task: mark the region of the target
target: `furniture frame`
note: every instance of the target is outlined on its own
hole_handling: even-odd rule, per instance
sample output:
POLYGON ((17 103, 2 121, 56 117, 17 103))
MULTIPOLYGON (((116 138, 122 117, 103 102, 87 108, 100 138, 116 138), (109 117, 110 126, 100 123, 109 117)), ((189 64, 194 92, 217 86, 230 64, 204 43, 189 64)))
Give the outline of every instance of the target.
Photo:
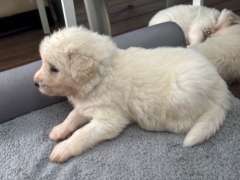
MULTIPOLYGON (((111 35, 111 28, 109 18, 106 7, 105 0, 84 0, 85 8, 86 8, 87 16, 89 24, 91 30, 96 31, 102 34, 106 34, 111 35)), ((77 23, 75 11, 74 4, 73 0, 61 0, 62 7, 63 11, 65 25, 66 27, 77 26, 77 23)), ((45 34, 49 34, 50 32, 49 24, 47 18, 47 16, 44 4, 44 0, 36 0, 39 12, 43 30, 45 34)), ((192 3, 194 5, 199 6, 204 4, 204 0, 193 0, 192 3)), ((166 0, 166 3, 169 4, 171 0, 166 0)))

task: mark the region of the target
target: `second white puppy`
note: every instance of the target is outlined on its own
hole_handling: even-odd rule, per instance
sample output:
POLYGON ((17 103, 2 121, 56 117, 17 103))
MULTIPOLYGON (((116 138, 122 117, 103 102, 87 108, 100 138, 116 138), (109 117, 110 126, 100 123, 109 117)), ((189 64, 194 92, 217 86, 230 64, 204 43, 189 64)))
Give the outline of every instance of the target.
POLYGON ((50 95, 58 95, 67 96, 74 106, 74 108, 64 122, 54 128, 50 134, 50 139, 57 140, 65 138, 72 132, 75 131, 68 139, 59 143, 53 150, 50 156, 51 161, 62 162, 69 158, 80 154, 89 148, 103 141, 117 137, 127 125, 134 122, 144 129, 152 131, 167 131, 175 133, 187 133, 184 142, 184 146, 192 146, 202 142, 207 139, 215 133, 224 121, 226 112, 229 108, 229 92, 225 83, 219 75, 213 65, 208 62, 204 57, 191 49, 177 48, 158 48, 154 49, 132 48, 125 50, 119 50, 109 37, 91 32, 83 28, 70 28, 64 29, 44 39, 40 47, 40 52, 43 62, 41 69, 36 74, 34 79, 42 93, 50 95), (78 129, 83 124, 84 126, 78 129))
POLYGON ((152 17, 152 18, 149 22, 149 26, 165 22, 170 21, 177 23, 182 29, 184 33, 186 38, 187 44, 192 45, 202 42, 206 39, 212 34, 221 29, 225 27, 231 26, 232 24, 236 24, 240 22, 240 18, 234 13, 228 9, 224 9, 220 12, 219 10, 202 6, 182 5, 178 5, 160 11, 152 17))

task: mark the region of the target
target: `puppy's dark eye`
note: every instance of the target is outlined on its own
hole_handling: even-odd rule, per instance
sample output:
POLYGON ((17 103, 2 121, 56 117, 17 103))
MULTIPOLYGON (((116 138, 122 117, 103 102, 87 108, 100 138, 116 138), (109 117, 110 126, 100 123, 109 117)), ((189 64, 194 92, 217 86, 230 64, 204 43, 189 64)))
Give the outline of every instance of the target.
POLYGON ((54 73, 60 72, 59 71, 54 65, 50 64, 50 71, 54 73))
POLYGON ((208 37, 213 33, 209 30, 205 30, 204 33, 205 37, 208 37))
POLYGON ((211 31, 206 31, 206 34, 209 35, 211 34, 211 31))

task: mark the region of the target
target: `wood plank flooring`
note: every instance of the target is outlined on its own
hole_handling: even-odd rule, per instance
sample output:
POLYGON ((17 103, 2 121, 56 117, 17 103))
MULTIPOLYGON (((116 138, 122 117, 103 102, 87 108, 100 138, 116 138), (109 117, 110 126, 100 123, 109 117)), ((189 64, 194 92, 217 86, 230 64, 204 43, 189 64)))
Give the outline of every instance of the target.
POLYGON ((43 36, 44 36, 42 30, 33 30, 27 32, 16 34, 12 36, 8 36, 0 39, 0 71, 18 66, 24 64, 34 61, 39 59, 38 46, 39 43, 43 36))

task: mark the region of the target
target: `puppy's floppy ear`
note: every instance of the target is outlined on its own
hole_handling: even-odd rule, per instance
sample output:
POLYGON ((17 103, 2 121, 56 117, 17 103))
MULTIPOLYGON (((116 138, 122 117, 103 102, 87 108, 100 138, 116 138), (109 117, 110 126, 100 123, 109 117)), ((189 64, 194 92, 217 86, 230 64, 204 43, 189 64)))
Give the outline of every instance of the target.
POLYGON ((73 79, 77 80, 81 80, 81 81, 85 80, 89 80, 96 72, 96 63, 94 59, 88 56, 81 54, 81 53, 77 48, 69 46, 66 50, 66 54, 68 59, 68 62, 70 73, 73 79))
POLYGON ((41 41, 39 45, 39 52, 41 56, 43 55, 48 48, 48 47, 50 36, 48 35, 49 36, 45 36, 41 41))
POLYGON ((189 45, 190 46, 197 44, 205 40, 204 34, 201 28, 200 29, 198 25, 192 25, 189 31, 188 37, 189 45))
POLYGON ((217 21, 217 28, 219 29, 229 26, 236 24, 240 24, 240 16, 239 16, 230 10, 226 9, 223 9, 220 14, 217 21))

